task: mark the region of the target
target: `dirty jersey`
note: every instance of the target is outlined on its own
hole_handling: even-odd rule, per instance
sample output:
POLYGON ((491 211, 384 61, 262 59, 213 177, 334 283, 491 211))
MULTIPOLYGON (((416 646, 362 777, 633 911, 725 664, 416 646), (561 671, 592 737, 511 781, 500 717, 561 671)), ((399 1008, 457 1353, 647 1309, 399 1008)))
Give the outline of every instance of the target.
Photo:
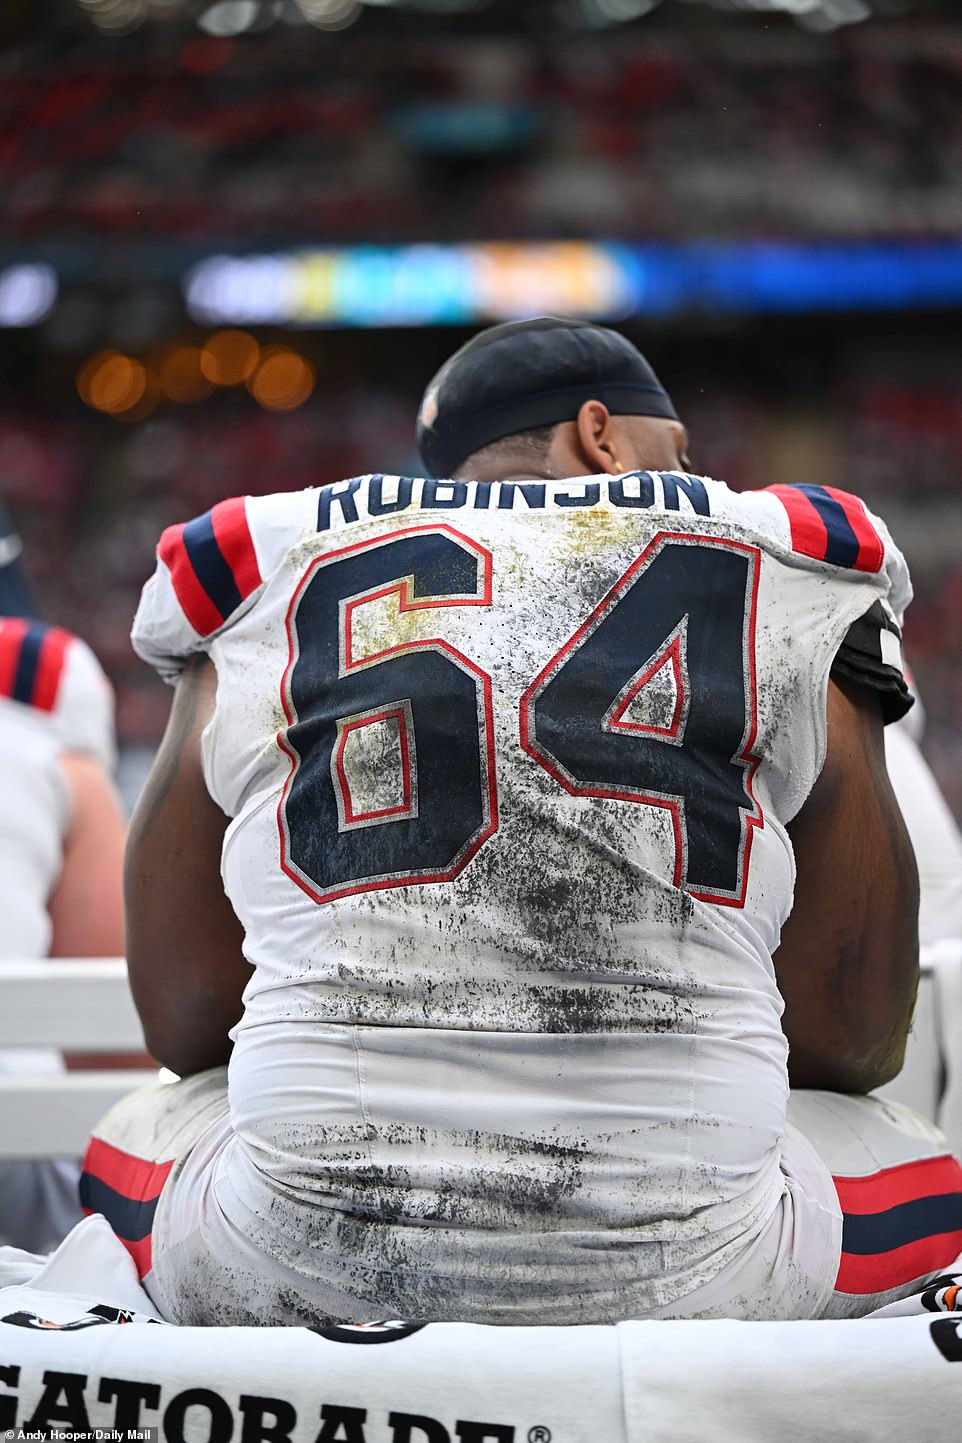
POLYGON ((216 711, 203 739, 209 792, 230 818, 221 861, 225 888, 244 927, 251 976, 229 1072, 234 1131, 276 1190, 390 1231, 392 1264, 444 1267, 442 1240, 456 1230, 455 1271, 494 1239, 536 1232, 547 1276, 578 1265, 629 1267, 634 1243, 646 1242, 653 1303, 720 1268, 770 1220, 783 1188, 778 1159, 789 1083, 772 955, 793 899, 794 861, 785 826, 802 806, 824 762, 827 678, 836 658, 903 709, 898 627, 911 590, 904 561, 882 523, 850 494, 814 485, 737 494, 718 481, 676 473, 635 473, 547 482, 448 483, 374 474, 306 492, 229 500, 165 533, 133 627, 134 648, 171 681, 192 652, 208 652, 218 671, 216 711), (406 1232, 428 1239, 418 1264, 397 1240, 406 1232))

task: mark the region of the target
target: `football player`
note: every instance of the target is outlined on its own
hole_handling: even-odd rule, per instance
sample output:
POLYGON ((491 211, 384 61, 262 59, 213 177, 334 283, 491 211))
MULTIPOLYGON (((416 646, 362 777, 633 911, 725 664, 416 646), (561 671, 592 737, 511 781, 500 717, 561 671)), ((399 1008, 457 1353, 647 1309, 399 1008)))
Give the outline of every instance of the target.
POLYGON ((910 586, 904 561, 882 522, 850 494, 814 485, 742 494, 688 471, 685 431, 650 364, 613 330, 544 317, 483 331, 448 361, 425 392, 417 431, 427 478, 370 475, 309 492, 230 500, 165 533, 133 627, 136 650, 176 686, 169 727, 133 823, 127 866, 129 968, 151 1051, 185 1080, 126 1100, 99 1126, 84 1167, 85 1204, 108 1214, 164 1315, 185 1323, 284 1323, 394 1316, 507 1324, 612 1322, 629 1317, 811 1318, 865 1313, 944 1268, 962 1248, 962 1171, 935 1127, 865 1094, 899 1071, 918 978, 917 872, 883 761, 883 726, 909 708, 898 643, 910 586))
MULTIPOLYGON (((19 539, 3 515, 0 580, 0 686, 0 962, 58 956, 111 956, 123 953, 122 862, 125 825, 110 777, 114 762, 113 696, 108 681, 88 645, 68 632, 39 622, 32 616, 32 597, 19 563, 19 539)), ((56 1245, 82 1215, 77 1194, 78 1162, 0 1162, 0 1240, 41 1253, 56 1245)), ((18 1049, 0 1054, 0 1071, 8 1074, 61 1070, 63 1059, 51 1050, 18 1049)))
POLYGON ((881 1092, 884 1097, 912 1106, 941 1125, 957 1155, 962 1145, 962 1118, 957 1058, 962 1012, 962 835, 921 749, 924 711, 917 697, 909 715, 885 731, 887 769, 911 839, 919 871, 920 893, 919 931, 925 958, 903 1069, 881 1092))

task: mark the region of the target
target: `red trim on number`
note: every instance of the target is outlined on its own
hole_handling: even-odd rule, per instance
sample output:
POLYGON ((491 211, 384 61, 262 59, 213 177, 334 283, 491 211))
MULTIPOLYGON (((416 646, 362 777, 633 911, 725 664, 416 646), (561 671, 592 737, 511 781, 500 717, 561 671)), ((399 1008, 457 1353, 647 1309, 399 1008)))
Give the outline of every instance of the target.
POLYGON ((165 528, 157 547, 157 556, 168 568, 173 589, 188 622, 199 635, 208 636, 222 626, 224 619, 197 577, 183 540, 183 535, 187 522, 165 528))
POLYGON ((823 490, 841 506, 858 542, 858 555, 851 569, 871 573, 880 572, 884 562, 884 544, 871 522, 862 499, 835 487, 823 486, 823 490))
POLYGON ((236 497, 215 504, 211 510, 211 518, 213 533, 218 546, 233 575, 238 591, 244 601, 261 583, 261 576, 246 511, 245 497, 236 497))
POLYGON ((8 697, 12 696, 23 640, 28 627, 28 621, 20 618, 1 618, 0 623, 0 695, 8 697))
POLYGON ((761 554, 757 547, 745 546, 740 543, 727 543, 754 555, 754 563, 751 568, 752 580, 747 622, 749 729, 744 745, 737 760, 745 764, 744 785, 755 812, 745 816, 745 837, 741 868, 742 882, 739 898, 731 899, 692 889, 689 894, 697 899, 740 908, 744 906, 747 889, 750 860, 755 828, 764 828, 764 816, 753 790, 754 778, 762 759, 751 751, 757 738, 758 723, 757 704, 757 672, 755 646, 757 619, 758 593, 760 580, 761 554))
POLYGON ((403 707, 388 707, 378 714, 350 722, 341 728, 334 756, 335 770, 343 804, 345 820, 350 823, 360 823, 409 814, 413 789, 411 773, 407 721, 403 707), (347 740, 350 733, 372 724, 393 718, 397 718, 399 747, 401 755, 402 775, 402 802, 394 806, 358 813, 353 810, 350 782, 346 774, 343 758, 347 740))
POLYGON ((73 638, 70 633, 60 628, 53 627, 47 632, 41 643, 31 699, 31 704, 38 709, 50 712, 54 710, 63 673, 66 651, 73 638))
POLYGON ((881 1212, 893 1207, 925 1197, 962 1191, 962 1167, 953 1156, 946 1154, 896 1166, 861 1177, 835 1177, 833 1181, 844 1213, 861 1215, 881 1212))
POLYGON ((883 1292, 921 1278, 928 1274, 943 1270, 954 1262, 962 1249, 962 1229, 951 1232, 931 1235, 886 1252, 871 1254, 842 1253, 835 1285, 837 1292, 861 1295, 883 1292))
POLYGON ((574 784, 542 754, 534 740, 530 720, 529 705, 535 693, 563 663, 564 659, 602 615, 614 606, 639 572, 666 542, 679 541, 688 544, 720 546, 729 550, 741 551, 753 558, 751 595, 749 604, 747 638, 749 733, 737 761, 746 764, 744 779, 746 793, 756 813, 745 815, 745 834, 741 870, 741 886, 738 896, 717 895, 700 889, 689 889, 689 895, 699 900, 740 908, 744 906, 747 889, 749 864, 754 827, 764 827, 764 818, 752 788, 753 779, 761 760, 750 753, 757 734, 757 708, 755 638, 760 561, 759 547, 725 538, 687 533, 659 532, 611 588, 573 635, 546 665, 522 695, 519 706, 520 740, 522 748, 570 794, 620 800, 666 808, 671 814, 675 848, 675 864, 672 884, 677 888, 681 886, 683 843, 679 800, 632 791, 585 787, 574 784))
POLYGON ((400 529, 379 537, 357 542, 315 558, 298 588, 302 586, 311 570, 347 555, 389 544, 398 538, 421 534, 433 534, 444 533, 463 543, 483 561, 483 581, 481 594, 474 593, 457 596, 446 595, 438 598, 424 598, 410 601, 403 609, 414 610, 442 606, 459 606, 463 605, 488 606, 492 600, 492 554, 478 542, 447 524, 439 522, 400 529))
POLYGON ((614 730, 671 738, 677 737, 685 700, 685 688, 680 656, 681 646, 680 636, 675 636, 671 643, 634 682, 607 724, 614 730), (676 700, 672 719, 667 727, 622 721, 622 717, 635 699, 655 674, 667 664, 671 664, 674 676, 676 700))
MULTIPOLYGON (((452 657, 481 682, 484 711, 489 820, 451 870, 434 874, 414 874, 373 879, 327 891, 319 891, 288 862, 285 817, 286 799, 301 759, 287 744, 281 731, 275 739, 291 764, 277 807, 281 870, 303 891, 319 904, 370 891, 451 880, 458 875, 499 826, 499 819, 494 752, 493 702, 491 677, 451 645, 436 637, 394 646, 354 664, 348 660, 350 637, 344 653, 348 672, 391 656, 423 649, 439 651, 452 657)), ((493 557, 489 550, 449 525, 438 523, 394 530, 382 536, 354 543, 314 559, 305 571, 292 596, 285 620, 289 645, 289 659, 281 680, 281 703, 288 726, 296 721, 289 698, 289 682, 296 660, 296 642, 293 619, 297 604, 316 570, 350 554, 390 544, 400 538, 418 534, 447 534, 462 543, 482 561, 482 588, 480 594, 413 600, 404 581, 351 600, 349 607, 377 596, 399 592, 401 611, 450 606, 489 606, 492 599, 493 557)))

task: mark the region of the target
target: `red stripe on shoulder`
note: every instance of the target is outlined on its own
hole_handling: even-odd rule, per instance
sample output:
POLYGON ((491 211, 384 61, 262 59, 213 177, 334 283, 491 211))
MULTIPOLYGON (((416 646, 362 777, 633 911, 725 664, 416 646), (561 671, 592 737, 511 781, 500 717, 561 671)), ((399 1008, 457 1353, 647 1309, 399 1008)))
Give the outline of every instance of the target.
POLYGON ((834 1291, 857 1295, 880 1293, 923 1278, 928 1274, 943 1271, 955 1262, 962 1247, 962 1229, 948 1233, 934 1234, 886 1252, 871 1254, 857 1254, 842 1252, 834 1291))
POLYGON ((91 1137, 82 1165, 83 1171, 97 1178, 123 1196, 134 1201, 150 1201, 159 1195, 174 1163, 173 1159, 158 1164, 127 1153, 96 1137, 91 1137))
POLYGON ((2 618, 0 622, 0 696, 12 697, 15 679, 23 641, 28 625, 27 620, 20 618, 2 618))
POLYGON ((851 569, 875 574, 881 570, 884 562, 884 544, 874 527, 860 498, 843 490, 826 486, 823 490, 841 506, 858 541, 858 556, 851 569))
POLYGON ((805 494, 793 487, 777 484, 765 488, 767 494, 774 494, 784 507, 788 515, 793 550, 817 560, 825 560, 828 548, 828 533, 825 523, 815 506, 805 494))
POLYGON ((185 523, 167 527, 158 542, 157 555, 167 566, 175 594, 186 618, 195 631, 202 636, 210 635, 222 625, 223 619, 196 575, 184 541, 185 523))
POLYGON ((30 703, 38 709, 52 712, 55 707, 64 670, 67 650, 74 638, 71 634, 61 628, 51 627, 46 633, 41 644, 30 703))
POLYGON ((962 1167, 953 1156, 946 1154, 896 1166, 861 1177, 837 1177, 833 1178, 843 1213, 861 1215, 877 1213, 920 1198, 962 1191, 962 1167))
POLYGON ((211 520, 215 539, 224 558, 231 570, 241 598, 245 600, 260 584, 262 580, 247 518, 246 503, 244 497, 236 497, 215 504, 211 511, 211 520))

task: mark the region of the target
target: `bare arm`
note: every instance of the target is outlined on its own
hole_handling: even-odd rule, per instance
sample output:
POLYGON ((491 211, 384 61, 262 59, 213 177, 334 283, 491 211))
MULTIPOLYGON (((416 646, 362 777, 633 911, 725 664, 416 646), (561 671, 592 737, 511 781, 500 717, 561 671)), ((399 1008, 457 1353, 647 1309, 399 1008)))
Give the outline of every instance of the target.
POLYGON ((223 890, 220 874, 221 848, 228 821, 208 793, 202 774, 200 737, 212 713, 216 690, 216 672, 208 658, 192 657, 177 685, 167 730, 131 822, 124 876, 127 917, 127 956, 132 988, 150 1053, 181 1076, 228 1062, 231 1046, 227 1031, 242 1015, 241 995, 252 971, 242 955, 243 930, 223 890))
POLYGON ((831 681, 828 699, 828 744, 825 765, 807 801, 788 829, 796 853, 797 875, 794 904, 773 962, 786 1006, 782 1025, 790 1044, 789 1073, 792 1086, 865 1093, 891 1079, 901 1068, 918 982, 918 879, 913 850, 885 768, 881 710, 875 693, 851 683, 831 681))
POLYGON ((59 758, 69 797, 70 819, 63 844, 63 859, 60 875, 47 903, 52 926, 51 957, 120 956, 123 950, 122 862, 126 827, 114 788, 98 762, 80 753, 66 753, 59 758))
MULTIPOLYGON (((124 944, 122 873, 126 826, 114 787, 98 762, 83 753, 66 753, 59 758, 69 795, 70 819, 64 840, 61 872, 47 905, 53 928, 50 955, 56 957, 106 957, 122 955, 124 944)), ((144 1052, 68 1053, 64 1056, 71 1071, 109 1067, 149 1067, 155 1065, 144 1052)))

